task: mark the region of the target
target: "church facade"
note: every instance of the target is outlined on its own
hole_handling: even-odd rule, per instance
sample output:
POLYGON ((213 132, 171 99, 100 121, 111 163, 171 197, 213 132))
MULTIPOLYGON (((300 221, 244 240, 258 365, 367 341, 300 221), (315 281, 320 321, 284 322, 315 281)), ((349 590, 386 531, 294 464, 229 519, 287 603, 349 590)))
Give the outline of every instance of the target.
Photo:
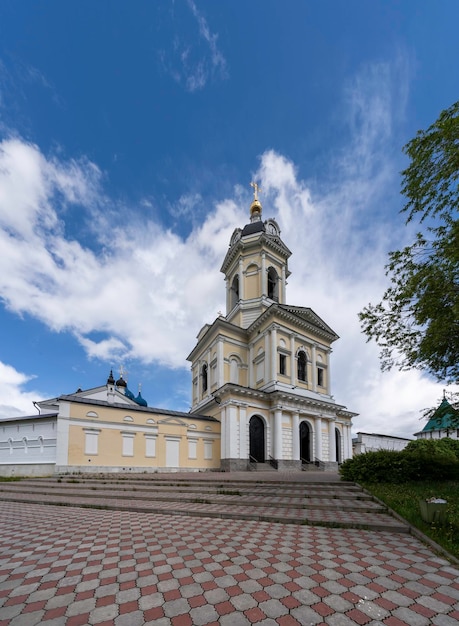
POLYGON ((281 470, 298 470, 307 464, 334 471, 339 463, 352 456, 351 420, 355 414, 335 402, 331 394, 331 345, 339 337, 312 309, 287 304, 286 292, 290 251, 281 239, 279 226, 274 219, 262 220, 262 206, 257 196, 257 185, 253 184, 255 191, 250 210, 250 223, 234 230, 221 270, 225 277, 226 289, 226 316, 221 315, 210 325, 205 325, 198 334, 196 346, 188 357, 192 372, 192 411, 215 417, 221 424, 221 470, 246 470, 259 463, 268 463, 281 470))
POLYGON ((339 463, 352 456, 351 420, 355 414, 335 402, 331 392, 331 346, 339 337, 312 309, 288 304, 286 294, 290 251, 281 238, 279 226, 274 219, 263 220, 257 185, 253 184, 255 191, 248 224, 234 231, 221 268, 226 283, 226 312, 200 330, 195 347, 190 354, 192 386, 192 406, 189 413, 150 408, 140 394, 134 396, 121 376, 116 382, 111 372, 105 385, 35 403, 40 415, 13 417, 0 421, 0 475, 41 475, 70 472, 243 471, 267 466, 285 471, 295 471, 311 467, 326 470, 336 470, 339 463))

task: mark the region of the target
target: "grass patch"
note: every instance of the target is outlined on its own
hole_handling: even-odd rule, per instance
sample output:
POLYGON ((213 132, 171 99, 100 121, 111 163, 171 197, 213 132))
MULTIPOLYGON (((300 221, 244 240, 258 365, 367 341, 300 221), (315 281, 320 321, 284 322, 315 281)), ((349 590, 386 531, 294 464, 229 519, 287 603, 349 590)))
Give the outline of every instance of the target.
POLYGON ((362 483, 365 488, 408 521, 415 527, 441 546, 459 560, 459 481, 426 481, 424 482, 411 482, 399 484, 379 483, 362 483), (438 497, 447 500, 446 522, 443 526, 436 523, 428 524, 422 520, 420 512, 419 501, 431 497, 438 497))
POLYGON ((201 504, 212 504, 210 500, 205 499, 201 498, 195 498, 191 500, 192 503, 201 504))
POLYGON ((240 496, 242 495, 240 491, 236 490, 232 490, 218 489, 217 492, 217 494, 222 495, 227 495, 232 496, 232 495, 236 496, 240 496))
POLYGON ((23 477, 13 476, 9 476, 11 477, 0 477, 0 482, 16 482, 22 480, 23 477))

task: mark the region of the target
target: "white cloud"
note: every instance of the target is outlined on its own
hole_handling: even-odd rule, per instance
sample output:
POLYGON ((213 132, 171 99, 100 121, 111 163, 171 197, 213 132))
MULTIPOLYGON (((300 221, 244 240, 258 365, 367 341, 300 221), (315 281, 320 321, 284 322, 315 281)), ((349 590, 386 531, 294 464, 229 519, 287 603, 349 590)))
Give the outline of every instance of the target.
POLYGON ((184 86, 185 90, 191 93, 202 90, 211 78, 227 79, 228 75, 226 59, 218 47, 218 34, 211 32, 206 19, 199 11, 193 0, 188 0, 187 4, 192 13, 198 28, 198 35, 191 41, 185 33, 177 33, 173 40, 171 50, 159 50, 159 60, 163 70, 172 77, 175 82, 184 86))
MULTIPOLYGON (((16 137, 2 141, 0 150, 0 297, 13 312, 30 314, 54 330, 72 332, 91 358, 112 360, 139 359, 146 363, 156 362, 171 368, 186 367, 185 357, 203 323, 213 321, 219 310, 225 310, 225 284, 219 271, 233 229, 248 222, 250 191, 236 186, 231 198, 222 199, 206 214, 210 199, 191 194, 178 199, 178 213, 198 212, 206 215, 185 240, 150 217, 137 224, 127 206, 120 212, 103 197, 100 169, 88 161, 66 161, 46 157, 39 148, 16 137), (66 234, 66 217, 76 210, 91 221, 95 239, 91 248, 66 234)), ((256 178, 261 181, 264 217, 277 217, 284 241, 293 252, 287 297, 290 303, 311 307, 343 337, 335 345, 331 367, 332 389, 337 402, 360 414, 353 429, 409 436, 420 427, 418 411, 438 400, 442 389, 416 372, 381 374, 375 345, 366 344, 356 315, 369 301, 377 301, 384 292, 386 252, 394 240, 394 232, 387 229, 388 220, 382 209, 399 170, 391 159, 391 135, 394 124, 391 76, 383 64, 372 70, 370 81, 359 78, 354 82, 344 108, 352 129, 352 140, 346 149, 331 157, 327 184, 313 190, 288 157, 270 149, 262 154, 256 178)), ((19 397, 10 403, 22 410, 22 385, 28 378, 11 370, 12 381, 3 399, 19 397)))
POLYGON ((23 415, 30 415, 38 413, 33 406, 33 402, 44 398, 37 392, 29 392, 24 390, 24 385, 34 378, 32 376, 28 376, 18 371, 13 367, 0 361, 0 419, 7 417, 23 415))

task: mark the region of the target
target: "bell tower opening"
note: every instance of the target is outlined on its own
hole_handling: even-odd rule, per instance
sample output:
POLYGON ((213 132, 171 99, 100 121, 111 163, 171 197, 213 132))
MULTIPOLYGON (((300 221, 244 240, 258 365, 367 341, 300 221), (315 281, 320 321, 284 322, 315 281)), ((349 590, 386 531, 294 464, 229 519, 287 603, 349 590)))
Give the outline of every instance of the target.
POLYGON ((272 266, 268 270, 268 298, 269 298, 277 302, 279 301, 279 279, 278 275, 276 271, 272 266))
POLYGON ((236 305, 239 300, 240 296, 239 281, 239 276, 236 274, 234 277, 231 287, 230 302, 230 310, 232 310, 236 305))

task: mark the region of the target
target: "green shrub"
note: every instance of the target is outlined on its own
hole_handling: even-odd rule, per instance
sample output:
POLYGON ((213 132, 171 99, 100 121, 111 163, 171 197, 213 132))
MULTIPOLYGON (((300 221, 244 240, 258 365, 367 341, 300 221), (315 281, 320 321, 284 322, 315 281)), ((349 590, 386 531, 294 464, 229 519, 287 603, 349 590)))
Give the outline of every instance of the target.
POLYGON ((403 451, 382 450, 361 454, 345 461, 340 467, 340 474, 342 479, 358 482, 389 483, 403 483, 411 481, 430 480, 454 480, 459 479, 459 456, 455 453, 459 448, 456 441, 443 439, 444 440, 419 440, 411 442, 403 451), (448 441, 452 443, 442 443, 448 441))
POLYGON ((453 462, 455 458, 459 460, 459 440, 454 440, 448 437, 440 439, 420 439, 412 441, 403 449, 407 452, 422 452, 437 456, 442 456, 449 457, 453 462))

